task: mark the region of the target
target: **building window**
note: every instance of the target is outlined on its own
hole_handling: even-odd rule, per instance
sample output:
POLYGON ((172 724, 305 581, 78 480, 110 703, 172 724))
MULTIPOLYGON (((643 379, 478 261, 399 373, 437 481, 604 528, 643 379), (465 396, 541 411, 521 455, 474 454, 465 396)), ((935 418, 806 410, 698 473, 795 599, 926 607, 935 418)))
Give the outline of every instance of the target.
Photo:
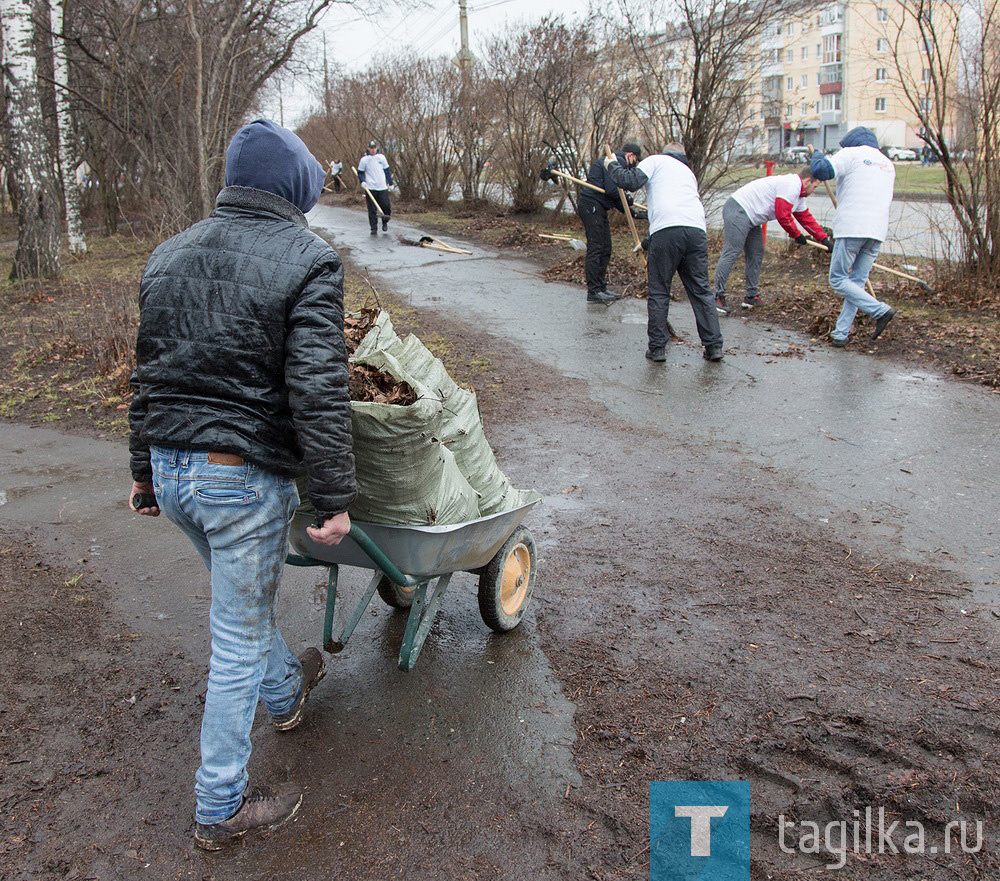
POLYGON ((794 50, 788 49, 786 53, 786 60, 789 64, 794 62, 794 50))
POLYGON ((803 46, 801 50, 801 60, 808 60, 808 46, 803 46))
POLYGON ((801 102, 800 107, 800 115, 804 117, 804 116, 808 115, 808 102, 801 102))
POLYGON ((924 68, 922 72, 922 83, 930 83, 932 80, 932 73, 930 68, 924 68))
POLYGON ((877 20, 880 22, 888 22, 888 12, 886 8, 879 7, 877 11, 877 20))
POLYGON ((760 117, 761 121, 764 121, 766 117, 765 114, 765 110, 762 108, 760 111, 760 117))
POLYGON ((786 118, 791 118, 792 114, 793 108, 791 104, 787 104, 785 108, 785 114, 786 118))
POLYGON ((886 112, 886 98, 875 98, 875 112, 880 113, 886 112))
POLYGON ((889 47, 887 39, 883 38, 879 38, 877 41, 877 52, 882 53, 887 52, 889 47))
POLYGON ((816 85, 818 86, 822 84, 822 76, 820 72, 817 72, 816 77, 816 85))
POLYGON ((821 59, 822 55, 822 44, 817 44, 816 49, 816 57, 818 60, 821 59))
POLYGON ((786 80, 786 89, 790 91, 794 88, 793 81, 793 77, 789 76, 786 80))
POLYGON ((886 82, 888 78, 887 72, 887 68, 879 68, 876 70, 876 74, 875 78, 877 82, 886 82))
POLYGON ((921 97, 919 103, 920 111, 925 114, 929 113, 931 109, 931 99, 928 97, 921 97))
POLYGON ((825 112, 839 111, 841 108, 841 95, 839 94, 826 94, 821 96, 821 110, 825 112))
POLYGON ((823 47, 822 60, 824 64, 837 63, 841 62, 841 34, 837 34, 824 37, 823 42, 823 47))
POLYGON ((808 75, 802 75, 801 78, 801 87, 803 88, 807 88, 808 86, 808 75))
POLYGON ((792 36, 794 33, 794 23, 788 23, 787 26, 787 35, 792 36))

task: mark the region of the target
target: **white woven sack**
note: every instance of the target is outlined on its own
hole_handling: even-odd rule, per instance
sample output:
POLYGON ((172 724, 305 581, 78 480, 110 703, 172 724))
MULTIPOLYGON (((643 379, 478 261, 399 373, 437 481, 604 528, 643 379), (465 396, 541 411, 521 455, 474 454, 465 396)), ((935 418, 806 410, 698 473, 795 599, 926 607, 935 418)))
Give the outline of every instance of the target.
POLYGON ((406 406, 368 402, 352 402, 352 434, 359 496, 349 511, 352 517, 365 522, 401 525, 441 525, 465 522, 478 518, 479 496, 462 474, 452 453, 440 441, 444 403, 405 371, 390 354, 372 351, 363 362, 409 384, 419 396, 416 402, 406 406))

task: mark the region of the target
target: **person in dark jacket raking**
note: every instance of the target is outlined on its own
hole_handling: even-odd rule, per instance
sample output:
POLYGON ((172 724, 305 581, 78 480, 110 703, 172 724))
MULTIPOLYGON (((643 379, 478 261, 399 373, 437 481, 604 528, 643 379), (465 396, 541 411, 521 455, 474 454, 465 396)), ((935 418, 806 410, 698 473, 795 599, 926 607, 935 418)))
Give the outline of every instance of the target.
MULTIPOLYGON (((612 254, 612 240, 608 212, 611 208, 624 212, 617 186, 606 173, 604 159, 593 161, 587 175, 587 182, 601 188, 604 192, 598 192, 587 187, 581 187, 578 202, 578 213, 585 229, 587 244, 585 263, 585 275, 587 286, 587 302, 607 305, 621 298, 620 294, 607 291, 607 270, 612 254)), ((628 142, 615 154, 619 163, 625 168, 633 168, 641 157, 641 149, 637 144, 628 142)))
POLYGON ((285 732, 299 725, 308 694, 324 675, 322 655, 312 647, 298 658, 287 648, 274 619, 291 517, 298 503, 295 478, 305 471, 310 499, 319 514, 307 533, 320 544, 337 545, 351 527, 347 510, 356 495, 343 323, 343 267, 336 252, 309 230, 304 214, 317 203, 324 181, 324 169, 295 134, 263 118, 239 129, 226 152, 226 184, 211 215, 155 248, 141 279, 135 392, 129 413, 133 511, 154 517, 161 511, 188 535, 211 572, 211 662, 201 732, 201 765, 196 774, 195 845, 213 851, 249 832, 271 829, 295 815, 303 795, 294 785, 247 788, 250 732, 258 700, 262 700, 275 728, 285 732))

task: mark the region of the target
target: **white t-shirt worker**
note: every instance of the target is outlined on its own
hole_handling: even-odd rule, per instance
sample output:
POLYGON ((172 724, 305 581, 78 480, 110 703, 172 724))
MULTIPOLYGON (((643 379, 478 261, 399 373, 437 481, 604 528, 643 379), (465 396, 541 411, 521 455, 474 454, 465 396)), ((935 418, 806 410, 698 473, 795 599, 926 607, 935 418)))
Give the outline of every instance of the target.
POLYGON ((877 139, 870 129, 860 126, 850 130, 840 142, 841 150, 830 158, 814 152, 810 164, 813 175, 820 180, 837 179, 837 204, 833 227, 835 241, 828 280, 835 291, 844 298, 844 305, 831 336, 834 347, 845 347, 857 311, 861 311, 876 319, 872 339, 877 339, 895 315, 895 310, 868 293, 865 288, 869 273, 888 231, 889 211, 893 195, 895 172, 891 161, 879 151, 877 139))
POLYGON ((391 206, 388 189, 393 183, 389 164, 384 155, 380 153, 376 142, 371 140, 366 154, 359 161, 357 171, 360 182, 368 191, 366 200, 371 234, 376 235, 379 216, 382 221, 382 230, 386 232, 391 213, 391 206))
POLYGON ((616 161, 608 161, 608 173, 617 186, 632 192, 645 186, 649 225, 647 325, 648 345, 646 358, 655 362, 665 361, 671 284, 674 274, 679 274, 694 312, 705 359, 713 362, 723 360, 723 339, 708 277, 708 258, 705 213, 699 194, 697 182, 680 145, 670 145, 664 153, 651 155, 644 159, 633 169, 625 169, 616 161))

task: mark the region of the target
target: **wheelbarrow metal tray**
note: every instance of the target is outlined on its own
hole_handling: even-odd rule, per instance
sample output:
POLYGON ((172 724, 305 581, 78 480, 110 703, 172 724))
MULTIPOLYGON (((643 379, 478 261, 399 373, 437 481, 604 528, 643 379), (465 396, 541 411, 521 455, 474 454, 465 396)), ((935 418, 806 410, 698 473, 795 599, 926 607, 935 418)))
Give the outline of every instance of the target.
MULTIPOLYGON (((531 509, 543 499, 535 492, 526 492, 524 496, 530 500, 514 509, 460 524, 436 526, 397 526, 357 522, 363 530, 402 573, 415 577, 428 578, 452 572, 478 570, 489 562, 531 509)), ((349 537, 336 546, 321 545, 311 540, 305 530, 312 520, 312 515, 298 512, 292 520, 290 542, 292 552, 327 563, 371 569, 377 568, 368 555, 349 537)))

